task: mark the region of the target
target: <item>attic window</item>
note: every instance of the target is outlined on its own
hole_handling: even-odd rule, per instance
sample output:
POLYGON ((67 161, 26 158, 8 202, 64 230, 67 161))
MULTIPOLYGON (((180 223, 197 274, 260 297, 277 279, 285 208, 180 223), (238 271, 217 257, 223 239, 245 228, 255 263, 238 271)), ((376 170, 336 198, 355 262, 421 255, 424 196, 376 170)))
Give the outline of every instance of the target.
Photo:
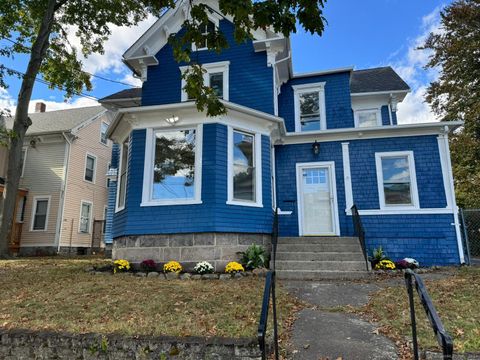
POLYGON ((194 44, 197 46, 196 50, 204 50, 208 49, 208 43, 207 39, 208 35, 214 32, 215 30, 215 24, 211 21, 207 21, 209 22, 205 25, 201 26, 202 28, 202 34, 205 38, 202 41, 202 42, 197 45, 198 44, 194 44))
MULTIPOLYGON (((207 71, 204 75, 204 85, 211 87, 219 98, 228 101, 229 99, 229 61, 223 61, 225 62, 207 63, 201 66, 207 71)), ((186 83, 184 79, 182 79, 182 85, 181 83, 182 92, 181 97, 182 101, 193 100, 188 98, 188 95, 184 89, 186 83)), ((180 70, 183 74, 189 68, 185 66, 180 68, 180 70)))

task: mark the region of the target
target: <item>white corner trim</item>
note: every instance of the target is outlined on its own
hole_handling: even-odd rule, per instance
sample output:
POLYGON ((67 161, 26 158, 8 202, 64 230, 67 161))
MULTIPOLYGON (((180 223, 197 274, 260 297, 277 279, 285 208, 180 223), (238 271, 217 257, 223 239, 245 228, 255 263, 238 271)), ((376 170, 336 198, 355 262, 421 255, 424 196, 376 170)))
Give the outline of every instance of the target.
MULTIPOLYGON (((210 86, 210 79, 209 75, 213 73, 223 73, 223 100, 229 101, 229 71, 230 61, 223 61, 219 62, 201 64, 202 68, 206 70, 206 73, 203 74, 204 85, 210 86)), ((181 101, 183 102, 188 101, 188 95, 184 89, 186 85, 186 81, 182 77, 181 82, 181 101)), ((181 66, 179 68, 182 75, 191 67, 189 66, 181 66)))
POLYGON ((128 176, 129 168, 128 159, 128 155, 130 151, 130 144, 128 147, 127 158, 125 162, 126 171, 125 176, 125 198, 123 202, 123 206, 119 206, 120 195, 121 181, 121 175, 123 171, 122 162, 123 164, 124 149, 125 145, 124 144, 126 140, 128 142, 129 135, 120 142, 120 146, 119 150, 120 152, 118 169, 117 176, 116 198, 115 201, 115 213, 116 213, 125 209, 126 202, 126 198, 128 182, 128 176))
POLYGON ((88 183, 95 184, 96 182, 97 164, 97 156, 87 151, 85 155, 85 159, 84 170, 83 180, 88 183), (94 158, 94 162, 93 175, 92 181, 86 180, 87 161, 88 157, 94 158))
POLYGON ((343 168, 344 180, 345 191, 346 209, 346 213, 349 214, 354 203, 353 196, 352 184, 350 164, 349 147, 349 143, 345 141, 342 145, 343 168))
MULTIPOLYGON (((359 210, 359 214, 363 216, 372 216, 393 215, 416 215, 439 214, 453 214, 454 210, 450 208, 425 208, 415 209, 377 209, 359 210)), ((347 214, 347 215, 351 215, 351 212, 347 214)))
POLYGON ((80 202, 80 212, 79 216, 78 233, 81 234, 91 234, 92 232, 93 221, 91 220, 93 219, 94 207, 93 202, 87 200, 83 200, 83 198, 80 202), (80 226, 81 228, 81 221, 83 204, 89 204, 90 206, 89 218, 88 231, 89 232, 82 232, 80 226))
POLYGON ((295 123, 295 132, 302 132, 301 128, 300 115, 301 117, 300 102, 299 95, 306 92, 311 92, 318 91, 319 95, 320 126, 321 131, 327 129, 326 118, 325 91, 325 82, 320 82, 316 83, 313 83, 297 85, 291 85, 294 92, 294 101, 295 123))
POLYGON ((359 109, 354 109, 354 122, 355 128, 362 128, 359 124, 359 114, 361 113, 372 112, 376 112, 377 122, 376 126, 380 127, 383 124, 382 119, 381 108, 357 108, 359 109))
POLYGON ((443 178, 444 190, 446 199, 447 207, 449 208, 453 208, 452 199, 452 190, 450 184, 450 180, 448 172, 447 156, 449 156, 447 148, 445 146, 445 141, 446 135, 439 135, 437 138, 442 174, 443 178))
POLYGON ((144 164, 144 171, 142 191, 142 201, 140 206, 144 207, 151 206, 161 206, 182 205, 201 204, 202 174, 202 168, 203 126, 199 124, 192 126, 180 126, 158 129, 150 128, 146 129, 146 138, 144 164), (158 199, 153 199, 153 165, 155 157, 155 133, 165 131, 186 130, 189 129, 195 129, 195 163, 194 188, 195 190, 194 197, 190 199, 166 199, 162 200, 158 199))
POLYGON ((32 232, 44 232, 48 230, 48 224, 50 211, 51 199, 51 195, 38 195, 33 198, 33 202, 31 219, 30 230, 32 232), (37 207, 37 202, 40 200, 47 200, 47 207, 45 224, 45 228, 43 229, 37 229, 35 230, 33 229, 37 207))
POLYGON ((26 152, 25 153, 24 158, 23 156, 23 161, 22 165, 21 176, 19 177, 23 178, 25 171, 26 164, 27 160, 28 150, 28 146, 23 146, 22 151, 26 152))
POLYGON ((379 198, 380 209, 383 210, 393 209, 400 210, 419 209, 420 207, 419 201, 415 167, 414 155, 413 151, 394 151, 392 152, 376 152, 375 156, 377 183, 379 198), (383 175, 381 159, 387 157, 396 157, 398 156, 407 156, 409 166, 410 184, 410 188, 412 199, 412 204, 410 205, 407 204, 403 205, 389 205, 385 204, 385 197, 383 183, 383 175))
POLYGON ((227 199, 226 204, 229 205, 253 207, 263 207, 262 188, 263 188, 262 175, 262 141, 261 134, 248 129, 244 129, 236 127, 228 126, 227 131, 227 139, 228 137, 227 146, 227 199), (254 136, 254 147, 255 187, 255 202, 238 200, 233 198, 233 135, 234 131, 243 132, 254 136))

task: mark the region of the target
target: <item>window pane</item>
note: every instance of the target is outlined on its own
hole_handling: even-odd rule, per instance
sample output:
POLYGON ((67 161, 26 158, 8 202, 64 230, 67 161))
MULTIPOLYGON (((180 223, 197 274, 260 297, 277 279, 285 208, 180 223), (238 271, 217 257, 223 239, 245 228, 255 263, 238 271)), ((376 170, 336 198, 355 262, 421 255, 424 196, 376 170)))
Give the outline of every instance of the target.
POLYGON ((219 98, 223 98, 223 73, 219 72, 221 73, 215 73, 209 74, 210 82, 210 86, 214 91, 219 98))
POLYGON ((358 126, 361 127, 373 127, 378 125, 377 118, 377 112, 375 111, 361 111, 363 112, 358 112, 358 126))
POLYGON ((86 162, 85 179, 85 180, 89 181, 93 181, 95 164, 95 160, 93 157, 87 156, 86 162))
POLYGON ((299 94, 300 107, 300 113, 301 131, 305 131, 320 130, 320 122, 319 99, 319 91, 313 92, 307 92, 299 94))
POLYGON ((409 164, 407 156, 397 156, 395 157, 386 157, 382 158, 382 170, 384 185, 385 204, 394 205, 410 205, 413 203, 411 193, 411 184, 409 164))
POLYGON ((233 199, 255 201, 255 176, 254 153, 254 136, 252 135, 238 132, 234 132, 233 137, 233 199))
POLYGON ((103 144, 107 144, 107 140, 106 133, 108 128, 108 124, 103 122, 101 124, 101 141, 103 144))
POLYGON ((128 152, 129 146, 128 144, 129 140, 128 137, 122 145, 121 168, 120 170, 121 172, 119 180, 119 190, 118 207, 124 207, 125 203, 126 195, 126 183, 127 179, 128 161, 128 152))
POLYGON ((86 233, 90 232, 89 231, 90 225, 90 215, 91 205, 87 203, 82 203, 82 207, 80 221, 80 231, 86 233))
POLYGON ((185 199, 193 199, 195 195, 194 179, 195 175, 195 149, 196 133, 194 129, 156 133, 155 152, 153 182, 152 198, 160 200, 185 199))
POLYGON ((44 230, 46 226, 46 218, 48 206, 48 200, 37 200, 36 205, 36 209, 34 219, 33 230, 44 230))

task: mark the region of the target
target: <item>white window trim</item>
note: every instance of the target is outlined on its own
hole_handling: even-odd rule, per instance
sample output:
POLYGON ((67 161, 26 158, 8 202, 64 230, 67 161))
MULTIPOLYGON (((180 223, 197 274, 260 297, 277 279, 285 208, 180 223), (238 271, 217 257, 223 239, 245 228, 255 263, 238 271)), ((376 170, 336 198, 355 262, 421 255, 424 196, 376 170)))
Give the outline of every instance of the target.
POLYGON ((102 125, 104 124, 108 125, 107 126, 106 134, 108 131, 109 124, 105 121, 101 121, 100 126, 100 137, 99 142, 103 145, 108 147, 108 142, 109 140, 107 136, 106 139, 106 143, 103 143, 102 140, 102 125))
MULTIPOLYGON (((382 121, 381 108, 363 108, 359 109, 355 109, 354 112, 354 117, 355 127, 358 128, 363 128, 359 126, 359 114, 365 112, 376 112, 377 118, 377 122, 376 126, 382 126, 383 122, 382 121)), ((362 127, 365 128, 369 128, 367 127, 362 127)))
POLYGON ((190 126, 182 126, 156 129, 152 128, 147 128, 146 133, 145 160, 143 181, 142 198, 141 207, 152 206, 190 205, 202 203, 201 197, 202 187, 202 170, 203 124, 197 124, 190 126), (195 170, 194 181, 195 195, 193 199, 176 199, 166 200, 152 199, 153 181, 153 165, 155 154, 155 132, 182 130, 186 130, 187 129, 196 129, 195 158, 195 170))
MULTIPOLYGON (((219 22, 220 18, 208 12, 207 13, 208 20, 214 24, 217 30, 219 29, 219 22)), ((192 51, 199 51, 208 50, 208 47, 197 48, 195 43, 192 43, 192 51)))
MULTIPOLYGON (((116 190, 115 209, 115 213, 116 213, 125 209, 126 202, 127 188, 125 190, 125 197, 123 206, 119 207, 120 193, 120 188, 121 188, 120 184, 122 171, 123 155, 124 141, 128 141, 129 135, 127 135, 120 143, 120 149, 119 163, 117 175, 117 180, 116 184, 117 186, 116 190)), ((128 161, 128 154, 130 151, 130 147, 128 150, 126 164, 127 170, 125 175, 126 179, 125 187, 129 186, 128 185, 128 174, 129 170, 128 161)))
POLYGON ((84 173, 83 180, 88 183, 95 184, 96 182, 97 164, 97 156, 91 153, 87 152, 85 156, 84 173), (93 177, 92 181, 87 180, 85 177, 86 177, 87 163, 87 158, 90 157, 94 158, 94 162, 93 177))
POLYGON ((34 197, 33 200, 32 212, 30 230, 32 232, 44 232, 48 230, 48 225, 50 209, 51 199, 51 195, 40 195, 34 197), (34 226, 35 216, 37 208, 37 202, 40 200, 46 200, 48 201, 47 206, 46 218, 45 223, 45 228, 43 229, 38 229, 34 230, 34 226))
POLYGON ((86 200, 81 200, 80 209, 79 219, 78 232, 80 234, 90 234, 92 233, 93 217, 93 202, 86 200), (89 225, 88 232, 82 232, 80 228, 81 224, 82 210, 83 204, 89 204, 90 206, 90 212, 89 225))
MULTIPOLYGON (((210 86, 210 80, 209 75, 212 73, 216 73, 223 72, 223 100, 229 101, 229 69, 230 61, 224 61, 220 62, 202 64, 202 67, 207 71, 204 75, 204 85, 210 86)), ((184 89, 186 85, 186 81, 182 77, 181 84, 181 101, 183 102, 188 101, 188 95, 184 89)), ((182 75, 191 67, 189 66, 181 66, 180 69, 182 75)))
POLYGON ((419 200, 416 176, 415 164, 413 151, 397 151, 393 152, 381 152, 375 153, 375 157, 377 178, 377 182, 379 198, 380 210, 387 210, 391 209, 398 210, 403 210, 420 209, 419 200), (409 165, 411 194, 412 198, 412 205, 399 205, 385 204, 385 197, 383 183, 383 173, 381 159, 385 157, 396 157, 399 156, 407 156, 408 161, 409 165))
POLYGON ((262 179, 262 141, 261 134, 257 132, 236 127, 228 126, 227 159, 227 199, 226 204, 231 205, 254 207, 263 207, 262 190, 263 186, 262 179), (233 135, 234 131, 244 132, 254 136, 254 147, 255 155, 254 153, 255 165, 255 197, 256 201, 245 201, 233 199, 233 135))
MULTIPOLYGON (((295 132, 301 132, 300 111, 300 104, 299 95, 306 92, 311 92, 318 91, 319 93, 320 126, 320 130, 327 130, 326 116, 325 93, 325 82, 320 82, 318 83, 312 83, 292 86, 294 93, 295 124, 295 132)), ((308 133, 308 131, 304 131, 303 133, 308 133)))
POLYGON ((21 178, 25 177, 24 176, 26 163, 28 152, 28 147, 24 147, 23 146, 22 151, 25 151, 25 156, 23 160, 21 175, 21 178))

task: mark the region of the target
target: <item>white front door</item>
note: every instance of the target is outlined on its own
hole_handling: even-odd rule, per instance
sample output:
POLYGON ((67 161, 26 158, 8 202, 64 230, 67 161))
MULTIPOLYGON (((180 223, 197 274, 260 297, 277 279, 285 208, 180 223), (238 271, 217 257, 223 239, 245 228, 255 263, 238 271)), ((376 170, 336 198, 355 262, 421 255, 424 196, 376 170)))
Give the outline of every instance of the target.
POLYGON ((310 236, 317 235, 338 235, 338 224, 336 206, 336 191, 334 171, 334 164, 330 162, 326 163, 302 164, 297 164, 297 174, 298 196, 300 235, 310 236))

